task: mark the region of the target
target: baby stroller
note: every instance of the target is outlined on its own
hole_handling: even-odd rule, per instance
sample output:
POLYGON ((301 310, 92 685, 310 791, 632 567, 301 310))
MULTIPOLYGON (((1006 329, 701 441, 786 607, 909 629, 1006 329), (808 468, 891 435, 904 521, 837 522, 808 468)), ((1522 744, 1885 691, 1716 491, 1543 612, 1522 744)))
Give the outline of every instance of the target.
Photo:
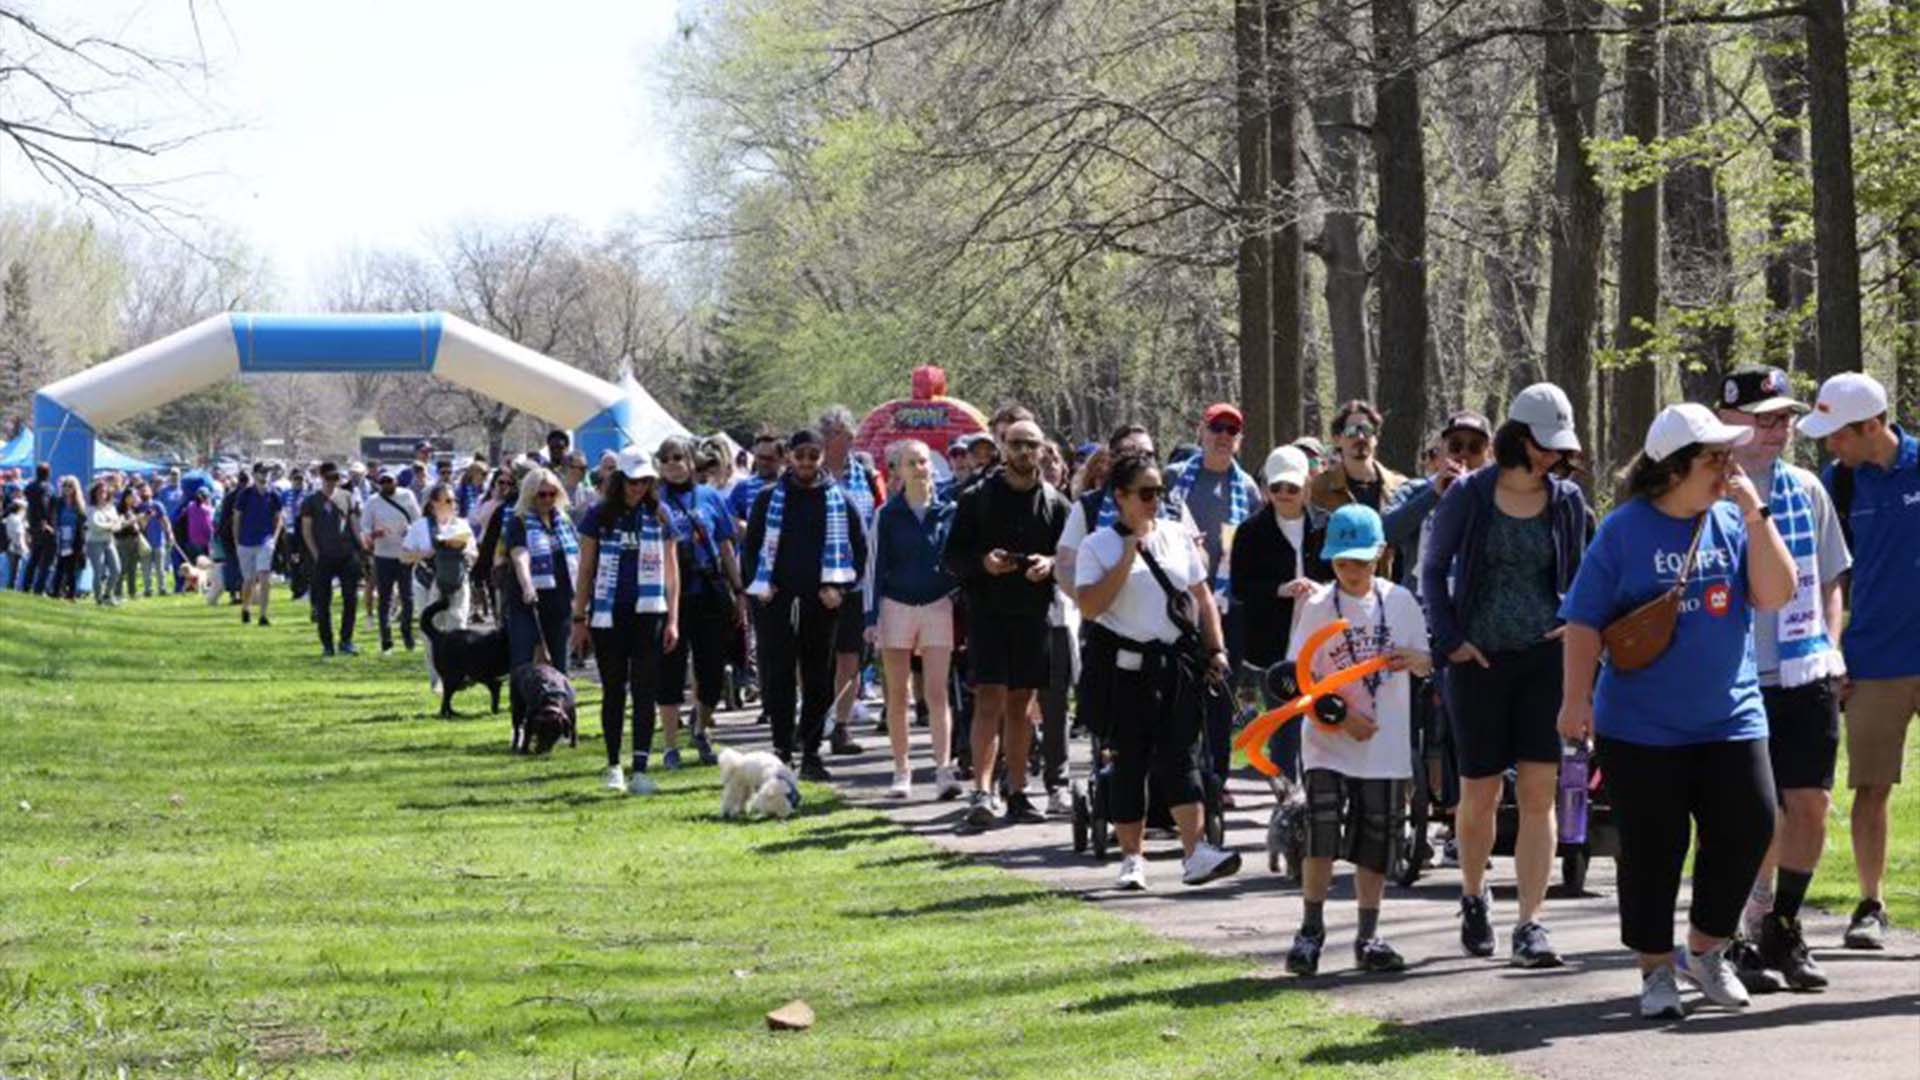
MULTIPOLYGON (((1617 826, 1613 823, 1600 758, 1585 747, 1571 745, 1563 748, 1556 808, 1558 836, 1557 853, 1561 860, 1563 888, 1575 895, 1583 894, 1590 862, 1596 856, 1617 857, 1619 846, 1617 826)), ((1509 770, 1504 777, 1502 799, 1497 811, 1494 854, 1511 856, 1517 838, 1519 815, 1513 770, 1509 770)))
MULTIPOLYGON (((1108 809, 1107 787, 1111 783, 1112 757, 1103 738, 1089 726, 1090 766, 1087 778, 1070 781, 1073 847, 1076 854, 1091 851, 1096 861, 1104 861, 1114 840, 1108 809)), ((1202 780, 1203 834, 1207 842, 1217 847, 1224 846, 1223 784, 1212 768, 1206 745, 1205 726, 1202 722, 1188 751, 1202 780)), ((1149 780, 1146 822, 1147 829, 1173 830, 1175 824, 1159 789, 1149 780)), ((1203 692, 1209 694, 1226 693, 1221 687, 1208 685, 1203 692)), ((1082 702, 1089 701, 1089 695, 1082 694, 1082 702)))

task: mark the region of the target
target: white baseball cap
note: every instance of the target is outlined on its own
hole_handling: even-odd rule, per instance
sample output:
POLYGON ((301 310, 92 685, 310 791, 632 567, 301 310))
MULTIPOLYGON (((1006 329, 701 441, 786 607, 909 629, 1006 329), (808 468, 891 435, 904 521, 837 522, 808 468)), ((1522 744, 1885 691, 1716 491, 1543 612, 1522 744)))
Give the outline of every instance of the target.
POLYGON ((1294 446, 1283 446, 1274 449, 1267 458, 1263 470, 1266 485, 1270 488, 1278 483, 1287 483, 1304 488, 1308 481, 1309 465, 1305 452, 1294 446))
POLYGON ((1877 380, 1863 373, 1845 372, 1829 378, 1821 387, 1813 410, 1798 422, 1798 430, 1810 438, 1824 438, 1846 425, 1888 413, 1888 402, 1885 389, 1877 380))
POLYGON ((1696 444, 1708 446, 1739 446, 1750 442, 1755 436, 1755 428, 1722 424, 1707 407, 1692 402, 1665 407, 1649 427, 1643 450, 1649 459, 1658 462, 1689 445, 1696 444))
POLYGON ((1508 419, 1528 424, 1533 441, 1544 449, 1573 452, 1581 449, 1575 428, 1572 405, 1564 391, 1554 384, 1542 382, 1527 387, 1515 397, 1508 411, 1508 419))
POLYGON ((619 451, 616 458, 615 466, 618 472, 629 479, 637 480, 651 478, 657 478, 658 474, 648 453, 639 446, 630 444, 619 451))

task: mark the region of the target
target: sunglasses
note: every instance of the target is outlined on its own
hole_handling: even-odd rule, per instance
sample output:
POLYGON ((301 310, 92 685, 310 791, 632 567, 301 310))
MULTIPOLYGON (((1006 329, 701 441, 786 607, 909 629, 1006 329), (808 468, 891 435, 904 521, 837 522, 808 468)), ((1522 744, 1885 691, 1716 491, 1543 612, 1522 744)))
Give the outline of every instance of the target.
POLYGON ((1377 432, 1376 426, 1369 422, 1360 421, 1350 423, 1344 426, 1341 431, 1341 436, 1350 438, 1374 436, 1377 432))
POLYGON ((1718 469, 1724 469, 1732 459, 1732 450, 1723 448, 1705 450, 1699 455, 1699 459, 1718 469))
POLYGON ((1237 435, 1241 434, 1242 427, 1229 421, 1217 420, 1207 424, 1207 430, 1214 434, 1237 435))
POLYGON ((1008 439, 1007 444, 1010 449, 1023 450, 1037 450, 1044 444, 1039 439, 1008 439))
POLYGON ((643 485, 652 481, 653 477, 632 477, 623 475, 623 479, 626 484, 635 485, 643 485))
POLYGON ((1144 485, 1127 490, 1129 494, 1144 502, 1157 502, 1163 498, 1167 489, 1163 486, 1144 485))
POLYGON ((1269 494, 1286 495, 1296 495, 1301 493, 1303 489, 1299 486, 1291 483, 1276 483, 1268 487, 1269 494))
POLYGON ((536 498, 539 501, 553 501, 558 499, 558 492, 551 490, 544 490, 537 493, 536 498))
POLYGON ((1462 438, 1458 439, 1449 439, 1446 444, 1447 453, 1458 456, 1478 454, 1486 448, 1488 442, 1483 438, 1462 438))

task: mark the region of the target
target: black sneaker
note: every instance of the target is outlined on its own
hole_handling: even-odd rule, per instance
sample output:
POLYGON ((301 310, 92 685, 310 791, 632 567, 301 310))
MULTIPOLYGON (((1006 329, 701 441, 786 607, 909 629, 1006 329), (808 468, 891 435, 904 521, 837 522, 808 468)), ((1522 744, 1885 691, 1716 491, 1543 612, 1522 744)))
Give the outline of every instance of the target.
POLYGON ((334 649, 330 646, 324 646, 321 656, 324 659, 330 659, 334 658, 336 654, 334 649))
POLYGON ((267 628, 271 625, 267 616, 263 615, 258 619, 258 625, 262 628, 267 628))
POLYGON ((969 804, 959 824, 959 830, 965 832, 979 832, 991 827, 996 822, 991 796, 988 792, 976 790, 969 795, 969 804))
POLYGON ((1369 973, 1391 973, 1404 971, 1408 965, 1400 953, 1380 937, 1357 940, 1354 945, 1355 962, 1361 971, 1369 973))
POLYGON ((1778 971, 1788 985, 1796 990, 1814 990, 1827 988, 1829 981, 1820 965, 1809 954, 1798 919, 1788 919, 1771 913, 1764 922, 1758 949, 1759 957, 1766 967, 1778 971))
POLYGON ((1010 824, 1044 824, 1047 820, 1046 812, 1031 801, 1024 792, 1011 794, 1007 799, 1004 814, 1005 821, 1010 824))
POLYGON ((1462 921, 1460 938, 1463 948, 1468 955, 1480 957, 1489 957, 1493 955, 1496 945, 1495 934, 1490 922, 1489 903, 1487 895, 1478 895, 1461 898, 1461 917, 1462 921))
POLYGON ((356 647, 351 643, 344 643, 339 647, 339 651, 342 655, 351 656, 358 656, 359 653, 356 647))
POLYGON ((1530 921, 1515 927, 1511 937, 1511 965, 1522 968, 1555 968, 1563 966, 1564 960, 1552 947, 1546 930, 1539 922, 1530 921))
POLYGON ((1844 937, 1844 947, 1857 950, 1882 950, 1885 946, 1885 935, 1889 925, 1889 919, 1883 904, 1877 900, 1863 900, 1856 908, 1844 937))
POLYGON ((240 613, 240 620, 243 625, 251 623, 250 611, 246 608, 243 607, 240 613))
POLYGON ((832 781, 832 776, 818 757, 804 757, 798 773, 799 778, 811 782, 825 783, 832 781))
POLYGON ((1299 976, 1312 976, 1317 974, 1320 957, 1324 944, 1324 937, 1301 932, 1296 935, 1285 959, 1285 968, 1291 974, 1299 976))
POLYGON ((831 746, 831 751, 834 755, 841 756, 857 755, 863 752, 862 746, 851 737, 842 726, 836 728, 832 737, 831 746))
POLYGON ((1784 977, 1765 963, 1757 946, 1745 937, 1737 935, 1728 944, 1726 958, 1734 966, 1735 976, 1750 994, 1770 994, 1784 991, 1787 987, 1784 977))

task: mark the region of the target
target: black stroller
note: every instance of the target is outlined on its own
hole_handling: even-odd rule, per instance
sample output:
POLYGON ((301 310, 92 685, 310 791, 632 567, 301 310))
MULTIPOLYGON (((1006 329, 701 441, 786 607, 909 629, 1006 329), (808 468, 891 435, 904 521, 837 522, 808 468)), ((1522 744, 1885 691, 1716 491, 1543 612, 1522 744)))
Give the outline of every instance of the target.
MULTIPOLYGON (((1088 777, 1071 782, 1073 848, 1076 854, 1091 851, 1095 859, 1103 862, 1114 840, 1108 806, 1107 786, 1111 783, 1112 757, 1103 740, 1089 725, 1090 765, 1088 777)), ((1223 800, 1224 785, 1212 768, 1207 749, 1204 722, 1189 750, 1202 780, 1205 840, 1216 847, 1224 847, 1225 827, 1223 800)), ((1149 830, 1172 830, 1175 824, 1157 786, 1149 781, 1146 825, 1149 830)), ((1209 695, 1227 693, 1223 688, 1209 684, 1203 691, 1209 695)), ((1080 697, 1084 708, 1093 698, 1084 692, 1080 697)))

